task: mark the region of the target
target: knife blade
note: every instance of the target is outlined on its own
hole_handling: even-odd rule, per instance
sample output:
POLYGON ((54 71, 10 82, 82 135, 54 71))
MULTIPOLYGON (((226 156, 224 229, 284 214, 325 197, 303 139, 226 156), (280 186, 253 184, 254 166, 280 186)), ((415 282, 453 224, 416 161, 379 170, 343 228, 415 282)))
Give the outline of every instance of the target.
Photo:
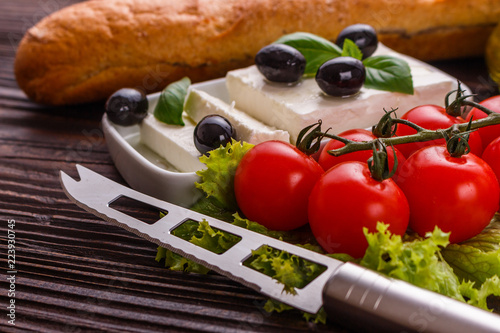
POLYGON ((398 332, 500 332, 500 316, 433 292, 416 287, 408 283, 390 278, 352 263, 346 263, 286 242, 269 237, 149 196, 112 181, 80 165, 76 165, 80 180, 75 180, 61 170, 60 179, 64 192, 78 206, 102 219, 125 229, 158 245, 168 249, 247 286, 269 297, 309 313, 317 313, 323 305, 329 319, 363 332, 371 331, 398 332), (268 276, 243 264, 251 255, 253 251, 265 245, 287 252, 309 261, 317 263, 325 268, 323 272, 304 287, 293 293, 284 292, 282 284, 268 276), (218 254, 173 235, 172 231, 186 221, 199 221, 206 220, 210 226, 238 237, 239 241, 222 254, 218 254), (151 225, 111 207, 112 203, 123 197, 155 207, 160 211, 164 211, 166 215, 151 225))

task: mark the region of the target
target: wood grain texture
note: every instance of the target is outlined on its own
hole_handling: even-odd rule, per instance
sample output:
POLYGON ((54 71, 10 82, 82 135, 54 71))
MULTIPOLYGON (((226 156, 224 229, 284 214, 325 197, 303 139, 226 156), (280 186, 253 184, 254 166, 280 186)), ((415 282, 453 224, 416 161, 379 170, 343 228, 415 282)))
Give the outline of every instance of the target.
MULTIPOLYGON (((110 158, 100 126, 100 119, 103 111, 102 104, 67 108, 50 108, 34 104, 19 90, 14 79, 12 66, 17 43, 26 29, 51 11, 76 1, 60 0, 45 1, 25 0, 0 1, 0 250, 0 290, 0 332, 278 332, 344 332, 334 325, 311 325, 302 320, 298 312, 270 315, 261 310, 265 297, 224 277, 215 274, 201 275, 168 271, 154 260, 156 251, 154 245, 81 210, 64 195, 58 179, 59 170, 63 170, 71 176, 76 177, 75 163, 79 163, 107 177, 124 184, 110 158), (16 221, 16 325, 12 326, 6 323, 5 307, 9 300, 5 292, 9 286, 4 276, 7 265, 7 222, 10 218, 16 221)), ((497 92, 487 77, 482 59, 469 59, 465 61, 441 62, 436 65, 457 76, 472 88, 482 99, 497 92)))

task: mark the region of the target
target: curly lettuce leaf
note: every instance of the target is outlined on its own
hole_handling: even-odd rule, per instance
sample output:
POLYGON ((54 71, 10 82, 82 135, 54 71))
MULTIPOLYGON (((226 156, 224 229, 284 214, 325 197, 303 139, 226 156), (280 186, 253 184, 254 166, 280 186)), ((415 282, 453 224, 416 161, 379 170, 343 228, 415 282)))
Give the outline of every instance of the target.
POLYGON ((232 224, 255 232, 277 239, 292 243, 297 243, 303 241, 305 238, 303 234, 300 230, 282 231, 277 231, 271 230, 262 225, 258 223, 241 217, 238 212, 233 215, 233 220, 232 224))
POLYGON ((196 245, 218 254, 222 254, 223 253, 240 241, 240 237, 234 235, 211 227, 207 221, 203 219, 199 224, 197 231, 190 240, 190 242, 196 245))
POLYGON ((445 253, 450 257, 456 256, 457 252, 462 254, 456 258, 465 259, 468 263, 477 260, 470 265, 477 268, 488 259, 497 262, 499 255, 493 244, 496 242, 495 236, 498 232, 498 224, 494 220, 489 228, 485 229, 482 234, 459 245, 455 244, 448 244, 449 234, 443 232, 437 228, 424 239, 419 238, 403 240, 400 236, 392 235, 387 229, 387 225, 379 223, 377 227, 377 232, 372 234, 365 231, 369 246, 360 264, 389 276, 403 280, 423 288, 437 292, 487 310, 495 309, 500 312, 500 281, 498 273, 491 270, 485 270, 481 276, 482 280, 472 280, 465 278, 459 278, 454 267, 446 261, 445 253), (492 251, 475 252, 469 252, 474 245, 478 251, 480 247, 492 251), (483 240, 489 239, 494 242, 488 245, 483 240))
POLYGON ((197 172, 201 179, 200 183, 195 183, 195 186, 205 192, 207 197, 212 197, 219 203, 221 208, 234 212, 237 211, 237 205, 234 193, 234 176, 237 167, 241 159, 247 151, 253 147, 253 145, 245 142, 238 142, 233 139, 233 142, 217 149, 211 151, 208 156, 204 155, 200 157, 200 161, 205 164, 207 168, 197 172))
POLYGON ((478 288, 475 287, 475 283, 471 281, 467 282, 462 282, 460 289, 463 296, 467 299, 467 303, 474 306, 490 311, 495 308, 498 312, 500 301, 500 278, 496 275, 486 279, 482 285, 478 288), (496 305, 489 306, 490 300, 496 305))
POLYGON ((485 281, 481 286, 478 291, 477 298, 471 299, 467 302, 470 304, 482 308, 486 310, 490 310, 493 308, 499 312, 500 306, 499 307, 500 301, 500 280, 499 276, 495 275, 485 280, 485 281), (497 306, 489 306, 489 300, 494 298, 491 296, 494 296, 495 301, 494 301, 497 306))
POLYGON ((164 265, 171 270, 178 271, 182 271, 190 273, 207 274, 210 270, 203 266, 184 257, 162 247, 158 247, 157 251, 156 260, 158 262, 165 261, 164 265))
MULTIPOLYGON (((281 312, 295 310, 293 307, 273 299, 269 299, 264 305, 263 308, 265 311, 270 313, 274 312, 281 313, 281 312)), ((325 312, 324 308, 320 308, 317 314, 312 314, 305 312, 301 313, 306 321, 318 324, 326 324, 327 318, 326 312, 325 312)))
POLYGON ((440 260, 439 253, 441 247, 445 247, 449 242, 449 234, 443 232, 437 228, 424 239, 404 242, 400 236, 391 234, 388 230, 388 225, 381 223, 377 223, 377 233, 369 233, 366 228, 364 230, 369 246, 365 254, 360 263, 363 266, 375 270, 388 276, 406 281, 420 287, 434 291, 462 301, 465 301, 459 289, 460 283, 450 266, 445 261, 440 260))
POLYGON ((203 197, 194 204, 194 205, 190 207, 191 210, 216 218, 223 221, 229 222, 233 222, 233 216, 234 212, 226 209, 222 207, 219 201, 213 197, 203 197))
POLYGON ((479 249, 466 245, 452 244, 443 251, 443 257, 450 265, 453 269, 456 275, 462 280, 474 282, 478 287, 488 279, 488 278, 494 275, 500 275, 500 250, 488 252, 484 252, 479 249))
POLYGON ((252 251, 252 256, 243 264, 275 279, 283 284, 283 291, 293 294, 296 293, 295 288, 303 288, 323 272, 326 267, 281 250, 273 248, 267 245, 264 245, 257 249, 252 251))
POLYGON ((238 212, 233 214, 234 221, 233 222, 234 225, 250 230, 258 233, 280 239, 283 233, 281 232, 276 231, 276 232, 270 230, 264 226, 260 224, 241 217, 238 212))
POLYGON ((489 278, 495 275, 500 276, 500 217, 498 213, 490 224, 478 235, 466 241, 459 244, 451 244, 442 251, 442 256, 450 265, 453 269, 455 273, 462 281, 473 281, 476 287, 480 286, 489 278))
MULTIPOLYGON (((210 270, 207 268, 180 255, 173 252, 161 246, 157 248, 156 262, 159 262, 163 260, 165 261, 164 265, 168 268, 175 271, 180 271, 204 274, 208 273, 210 270)), ((172 234, 185 240, 188 241, 194 236, 197 231, 198 227, 198 223, 195 221, 187 221, 172 231, 172 234)))
MULTIPOLYGON (((199 222, 188 220, 172 231, 172 234, 176 236, 199 246, 215 253, 219 254, 223 253, 236 244, 240 239, 239 237, 223 231, 211 227, 206 220, 199 222)), ((200 273, 205 274, 210 270, 203 266, 162 247, 158 247, 156 261, 165 260, 165 266, 173 270, 200 273)))

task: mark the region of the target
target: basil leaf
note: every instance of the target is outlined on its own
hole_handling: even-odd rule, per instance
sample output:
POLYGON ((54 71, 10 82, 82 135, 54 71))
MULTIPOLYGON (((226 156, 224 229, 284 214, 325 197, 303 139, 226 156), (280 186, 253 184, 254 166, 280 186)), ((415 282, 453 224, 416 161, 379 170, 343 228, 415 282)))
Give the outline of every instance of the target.
POLYGON ((184 101, 189 87, 191 83, 190 79, 187 77, 168 85, 161 93, 157 104, 154 111, 154 115, 156 119, 167 124, 184 126, 182 116, 184 101))
POLYGON ((413 95, 414 91, 410 67, 406 61, 394 57, 381 55, 382 56, 374 56, 366 58, 363 62, 366 69, 366 77, 364 85, 367 88, 403 93, 413 95))
POLYGON ((354 58, 360 60, 362 60, 363 55, 361 51, 357 45, 351 40, 349 39, 345 39, 344 42, 341 56, 345 56, 354 58))
POLYGON ((308 33, 302 32, 298 32, 283 36, 275 42, 285 44, 295 48, 302 53, 306 60, 306 67, 304 75, 309 76, 314 76, 321 65, 328 60, 340 56, 342 53, 341 49, 335 44, 321 37, 308 33))

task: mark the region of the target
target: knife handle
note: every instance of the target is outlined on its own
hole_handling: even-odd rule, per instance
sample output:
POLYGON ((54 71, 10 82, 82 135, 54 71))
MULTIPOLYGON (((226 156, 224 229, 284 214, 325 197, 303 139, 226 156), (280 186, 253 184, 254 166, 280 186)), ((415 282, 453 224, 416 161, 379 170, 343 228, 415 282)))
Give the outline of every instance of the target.
POLYGON ((420 288, 400 280, 392 279, 352 263, 346 263, 338 268, 325 285, 323 291, 323 305, 329 319, 363 332, 414 332, 465 333, 500 332, 500 316, 428 290, 420 288))

